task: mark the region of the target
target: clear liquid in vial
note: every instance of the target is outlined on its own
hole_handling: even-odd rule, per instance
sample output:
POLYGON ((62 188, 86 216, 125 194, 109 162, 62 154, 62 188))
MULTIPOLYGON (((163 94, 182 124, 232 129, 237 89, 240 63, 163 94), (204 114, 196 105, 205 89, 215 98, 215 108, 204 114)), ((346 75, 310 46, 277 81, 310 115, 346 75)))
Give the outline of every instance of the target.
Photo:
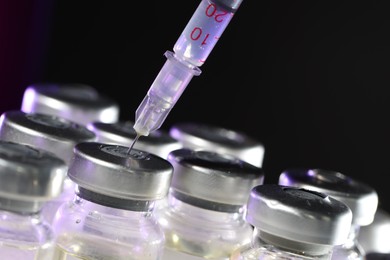
MULTIPOLYGON (((166 233, 166 248, 163 255, 163 260, 180 260, 184 259, 193 260, 209 259, 222 260, 226 260, 230 259, 230 254, 235 251, 236 251, 235 246, 230 243, 224 243, 222 240, 218 242, 218 239, 211 239, 208 241, 203 241, 198 242, 191 240, 189 240, 184 237, 180 237, 174 232, 166 233)), ((237 244, 237 249, 239 246, 237 244)))
POLYGON ((16 246, 15 245, 11 246, 4 245, 0 247, 0 259, 25 260, 29 259, 40 260, 52 260, 52 247, 50 248, 42 249, 35 246, 28 246, 24 245, 16 246))
POLYGON ((84 235, 80 234, 74 234, 66 233, 57 238, 57 245, 55 249, 53 260, 127 260, 152 260, 159 259, 159 256, 155 252, 151 252, 150 245, 134 244, 133 246, 119 242, 110 240, 104 238, 84 235))

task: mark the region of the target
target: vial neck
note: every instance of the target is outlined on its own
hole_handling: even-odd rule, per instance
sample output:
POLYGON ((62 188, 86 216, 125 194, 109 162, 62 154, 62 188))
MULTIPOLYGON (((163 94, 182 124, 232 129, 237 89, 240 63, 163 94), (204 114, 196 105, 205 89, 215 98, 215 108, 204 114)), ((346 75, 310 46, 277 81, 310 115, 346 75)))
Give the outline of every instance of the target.
POLYGON ((37 224, 42 222, 43 220, 41 215, 40 212, 30 213, 26 213, 16 212, 5 210, 0 209, 0 218, 3 223, 7 222, 12 219, 12 222, 20 222, 18 223, 25 222, 30 222, 34 224, 37 224))
POLYGON ((75 194, 79 197, 87 201, 89 201, 99 205, 120 210, 135 211, 144 212, 152 210, 154 207, 155 201, 151 200, 140 200, 114 197, 103 194, 93 191, 77 186, 76 185, 76 190, 75 194))
POLYGON ((140 210, 135 211, 127 209, 122 209, 99 204, 100 203, 93 202, 84 198, 83 198, 76 194, 74 197, 73 203, 77 206, 81 208, 85 211, 92 212, 104 215, 108 217, 121 217, 132 218, 134 217, 138 219, 139 219, 141 215, 143 217, 147 216, 151 216, 154 208, 154 204, 153 203, 149 204, 149 207, 145 208, 146 209, 140 211, 140 210))
POLYGON ((3 211, 7 211, 12 212, 16 214, 23 215, 32 215, 39 214, 45 202, 39 201, 29 201, 14 199, 4 198, 0 198, 0 210, 3 211))
POLYGON ((357 243, 358 236, 360 231, 360 226, 355 224, 352 224, 350 231, 348 235, 347 241, 349 241, 349 243, 357 243))
MULTIPOLYGON (((200 221, 208 220, 210 221, 214 221, 218 223, 225 223, 233 221, 242 220, 244 215, 245 210, 245 206, 240 207, 236 207, 234 211, 231 210, 227 211, 213 210, 201 207, 193 203, 188 202, 188 200, 183 201, 182 198, 177 196, 178 194, 174 192, 170 191, 168 195, 168 206, 171 212, 184 213, 190 218, 197 219, 200 221)), ((192 202, 196 200, 196 199, 190 201, 192 202)))
POLYGON ((272 251, 278 255, 284 255, 287 257, 284 259, 297 259, 297 257, 302 257, 302 259, 317 259, 326 260, 331 259, 332 251, 333 246, 318 244, 301 242, 288 239, 278 236, 262 231, 255 227, 254 230, 254 235, 252 243, 255 247, 260 247, 264 248, 268 251, 272 251))
POLYGON ((360 226, 355 224, 351 226, 351 229, 345 242, 345 243, 339 246, 336 247, 341 248, 342 248, 345 250, 353 251, 359 254, 360 255, 364 255, 365 253, 364 249, 363 248, 358 240, 359 230, 360 232, 360 226))

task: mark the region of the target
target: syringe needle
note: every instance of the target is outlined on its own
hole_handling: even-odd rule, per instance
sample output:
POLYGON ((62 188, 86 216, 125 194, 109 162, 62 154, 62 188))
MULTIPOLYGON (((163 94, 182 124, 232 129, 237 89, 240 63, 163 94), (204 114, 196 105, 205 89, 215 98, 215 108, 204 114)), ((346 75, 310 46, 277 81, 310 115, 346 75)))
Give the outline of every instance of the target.
POLYGON ((128 156, 129 155, 132 149, 136 142, 139 138, 141 135, 137 133, 137 134, 130 146, 127 152, 128 156))

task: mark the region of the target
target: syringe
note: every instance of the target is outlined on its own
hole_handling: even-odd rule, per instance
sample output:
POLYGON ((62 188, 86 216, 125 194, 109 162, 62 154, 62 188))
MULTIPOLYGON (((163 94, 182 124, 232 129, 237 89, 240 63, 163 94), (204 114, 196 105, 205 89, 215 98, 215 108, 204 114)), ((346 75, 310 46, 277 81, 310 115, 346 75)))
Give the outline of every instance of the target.
POLYGON ((242 2, 242 0, 202 0, 174 46, 174 52, 166 51, 165 54, 167 60, 148 91, 147 94, 139 106, 136 111, 134 129, 137 135, 130 147, 129 152, 138 138, 141 136, 148 136, 150 132, 154 131, 160 128, 169 113, 174 106, 193 77, 202 74, 199 67, 203 65, 242 2))

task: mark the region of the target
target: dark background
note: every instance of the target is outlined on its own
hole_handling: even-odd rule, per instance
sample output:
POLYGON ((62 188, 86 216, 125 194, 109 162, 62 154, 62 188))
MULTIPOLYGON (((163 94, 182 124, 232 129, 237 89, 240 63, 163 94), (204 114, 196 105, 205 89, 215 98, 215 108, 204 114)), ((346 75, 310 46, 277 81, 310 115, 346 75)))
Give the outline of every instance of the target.
MULTIPOLYGON (((387 5, 371 1, 306 1, 244 0, 233 19, 203 66, 201 75, 193 79, 169 115, 162 128, 168 129, 173 123, 181 121, 196 121, 213 124, 244 132, 263 143, 266 149, 264 162, 265 182, 275 182, 283 169, 293 167, 311 167, 338 171, 369 184, 377 190, 380 198, 380 206, 390 212, 389 190, 387 182, 389 170, 389 95, 390 43, 389 39, 390 17, 387 5)), ((199 4, 199 0, 143 1, 78 1, 68 0, 46 1, 42 0, 20 1, 0 1, 0 86, 3 93, 0 106, 1 111, 20 107, 23 90, 30 84, 39 82, 84 83, 96 87, 101 93, 118 100, 122 119, 134 120, 135 111, 166 60, 163 55, 166 50, 172 50, 177 39, 199 4)))

